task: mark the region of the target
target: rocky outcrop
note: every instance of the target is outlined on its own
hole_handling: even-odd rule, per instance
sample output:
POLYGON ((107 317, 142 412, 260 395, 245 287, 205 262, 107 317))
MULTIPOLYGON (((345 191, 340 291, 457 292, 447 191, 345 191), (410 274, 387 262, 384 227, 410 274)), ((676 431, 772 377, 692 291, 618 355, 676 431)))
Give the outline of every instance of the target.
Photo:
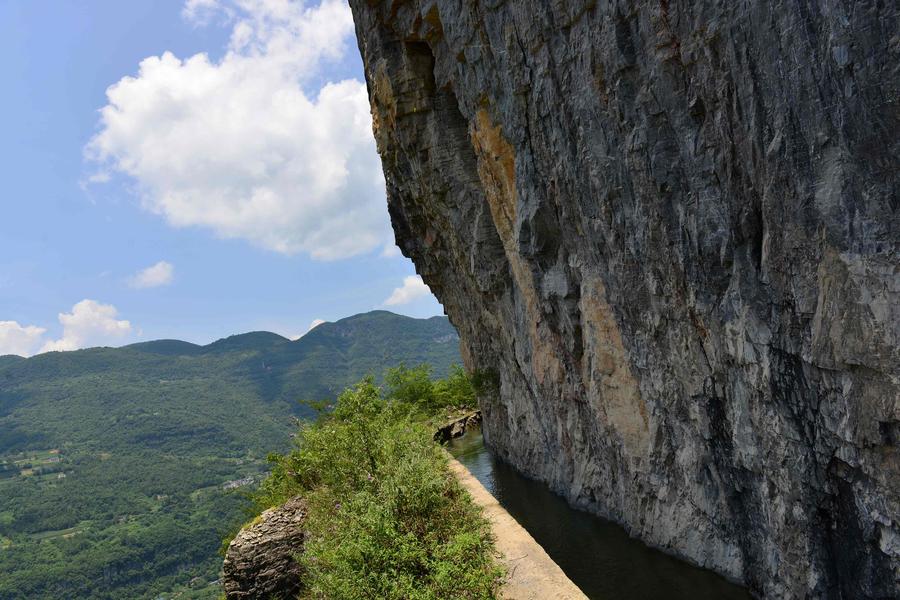
POLYGON ((267 600, 271 598, 295 598, 302 589, 301 579, 302 571, 295 558, 302 549, 305 536, 303 526, 306 514, 306 506, 301 498, 293 498, 281 506, 267 510, 255 521, 241 530, 228 547, 223 567, 225 596, 229 600, 267 600))
POLYGON ((546 481, 573 502, 622 523, 647 542, 729 575, 766 597, 881 598, 900 596, 900 222, 900 7, 880 0, 762 1, 582 0, 565 1, 351 0, 397 240, 458 327, 467 366, 495 376, 495 393, 482 394, 485 437, 494 450, 525 473, 546 481))
POLYGON ((436 442, 445 443, 455 438, 461 437, 471 428, 479 426, 482 420, 481 411, 476 410, 451 420, 438 428, 435 432, 433 437, 436 442))

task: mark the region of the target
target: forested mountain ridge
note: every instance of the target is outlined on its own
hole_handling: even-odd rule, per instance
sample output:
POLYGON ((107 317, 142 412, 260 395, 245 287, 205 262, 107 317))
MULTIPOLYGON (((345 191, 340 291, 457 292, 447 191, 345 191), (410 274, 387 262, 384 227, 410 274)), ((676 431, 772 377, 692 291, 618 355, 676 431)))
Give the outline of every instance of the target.
POLYGON ((228 528, 242 521, 241 497, 222 488, 240 488, 266 470, 265 455, 286 448, 293 416, 308 414, 298 399, 327 399, 369 372, 378 375, 398 362, 434 364, 436 375, 444 375, 451 364, 460 362, 456 332, 444 316, 418 320, 379 310, 319 326, 295 342, 267 331, 236 335, 202 346, 175 340, 160 340, 123 347, 43 354, 30 358, 0 356, 0 598, 82 597, 109 598, 156 596, 176 589, 191 597, 214 597, 220 588, 213 584, 221 561, 215 551, 228 528))

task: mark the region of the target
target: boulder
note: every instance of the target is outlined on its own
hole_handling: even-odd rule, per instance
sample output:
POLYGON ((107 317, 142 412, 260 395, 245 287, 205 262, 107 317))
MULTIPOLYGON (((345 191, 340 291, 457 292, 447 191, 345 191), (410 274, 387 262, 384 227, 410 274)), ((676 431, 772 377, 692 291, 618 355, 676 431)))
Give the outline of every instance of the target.
POLYGON ((225 592, 227 600, 268 600, 272 598, 295 598, 302 588, 301 578, 302 570, 295 557, 302 551, 305 536, 303 525, 307 510, 303 499, 296 497, 282 505, 265 511, 258 519, 243 528, 229 545, 223 567, 225 592))

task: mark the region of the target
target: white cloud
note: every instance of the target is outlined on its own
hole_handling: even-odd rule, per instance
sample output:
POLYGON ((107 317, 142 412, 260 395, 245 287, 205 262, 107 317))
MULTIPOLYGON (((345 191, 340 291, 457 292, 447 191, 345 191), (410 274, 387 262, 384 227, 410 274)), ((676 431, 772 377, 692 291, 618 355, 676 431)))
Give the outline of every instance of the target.
POLYGON ((111 177, 108 172, 101 171, 88 176, 87 181, 89 183, 106 183, 110 181, 111 177))
POLYGON ((414 276, 409 276, 405 277, 402 286, 394 289, 390 296, 382 303, 386 306, 391 306, 407 304, 415 300, 426 296, 431 293, 429 288, 423 281, 419 275, 414 276))
POLYGON ((17 321, 0 321, 0 355, 13 354, 24 356, 30 356, 39 346, 46 329, 35 326, 21 326, 17 321))
POLYGON ((290 337, 291 340, 295 341, 299 339, 320 325, 326 323, 327 321, 317 318, 312 321, 306 331, 302 334, 290 337))
POLYGON ((119 171, 136 180, 143 206, 177 227, 197 226, 210 229, 223 238, 240 238, 282 254, 306 253, 318 259, 336 259, 376 250, 392 239, 385 205, 383 177, 374 142, 365 83, 354 79, 327 83, 312 93, 303 88, 323 79, 325 64, 339 62, 352 46, 353 23, 349 9, 343 0, 324 0, 316 7, 286 0, 189 0, 184 6, 184 16, 199 25, 218 15, 232 26, 229 48, 222 59, 214 62, 204 53, 182 60, 169 52, 142 60, 137 76, 123 78, 107 90, 108 104, 100 112, 100 131, 87 146, 86 155, 99 163, 102 172, 119 171))
POLYGON ((128 320, 118 320, 118 311, 113 305, 101 304, 93 300, 85 299, 73 306, 71 313, 59 313, 58 318, 63 327, 63 336, 59 339, 46 342, 41 348, 41 352, 54 351, 67 351, 91 346, 106 345, 121 341, 132 332, 132 326, 128 320))
POLYGON ((402 253, 400 249, 396 244, 391 242, 392 243, 385 244, 381 252, 381 256, 387 258, 401 257, 402 253))
POLYGON ((174 275, 174 265, 165 261, 160 261, 155 264, 140 271, 131 277, 128 282, 131 287, 138 289, 157 287, 166 285, 172 282, 174 275))
POLYGON ((186 0, 182 13, 183 17, 187 20, 197 25, 206 25, 223 8, 219 0, 186 0))

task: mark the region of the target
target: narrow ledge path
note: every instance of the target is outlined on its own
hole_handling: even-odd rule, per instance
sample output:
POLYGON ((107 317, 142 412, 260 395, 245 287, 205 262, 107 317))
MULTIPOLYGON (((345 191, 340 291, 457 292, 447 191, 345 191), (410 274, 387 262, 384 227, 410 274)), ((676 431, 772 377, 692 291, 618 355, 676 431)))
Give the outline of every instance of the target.
POLYGON ((499 503, 494 497, 461 463, 451 457, 449 464, 451 471, 480 507, 491 524, 497 550, 501 553, 501 561, 507 572, 506 580, 501 590, 501 597, 505 600, 587 600, 587 596, 573 583, 535 540, 499 503))

